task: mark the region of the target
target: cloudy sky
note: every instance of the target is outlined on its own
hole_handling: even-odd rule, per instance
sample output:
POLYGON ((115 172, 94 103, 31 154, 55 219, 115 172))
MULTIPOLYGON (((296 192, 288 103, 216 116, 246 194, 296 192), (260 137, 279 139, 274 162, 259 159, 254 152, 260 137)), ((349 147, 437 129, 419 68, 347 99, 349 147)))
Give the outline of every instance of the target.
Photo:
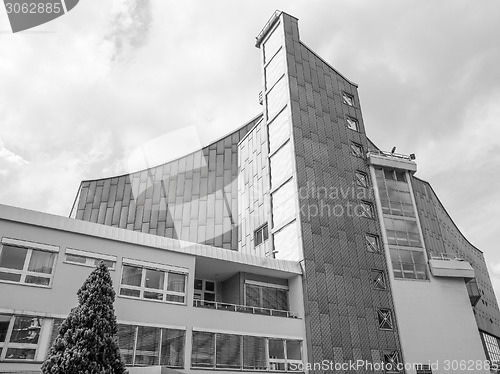
MULTIPOLYGON (((351 80, 358 83, 363 114, 368 134, 382 149, 390 149, 396 144, 400 153, 417 153, 418 176, 430 182, 460 229, 485 254, 497 293, 500 297, 500 254, 497 237, 500 233, 500 50, 499 1, 358 1, 306 0, 301 1, 191 0, 115 0, 99 1, 84 0, 66 15, 26 33, 11 34, 6 12, 0 10, 0 203, 68 216, 81 180, 98 178, 142 169, 141 149, 152 149, 175 132, 204 145, 231 131, 259 113, 258 94, 261 89, 259 55, 254 45, 255 37, 276 8, 298 17, 302 40, 351 80)), ((159 164, 171 157, 165 149, 188 149, 192 144, 177 142, 147 156, 150 164, 159 164)))

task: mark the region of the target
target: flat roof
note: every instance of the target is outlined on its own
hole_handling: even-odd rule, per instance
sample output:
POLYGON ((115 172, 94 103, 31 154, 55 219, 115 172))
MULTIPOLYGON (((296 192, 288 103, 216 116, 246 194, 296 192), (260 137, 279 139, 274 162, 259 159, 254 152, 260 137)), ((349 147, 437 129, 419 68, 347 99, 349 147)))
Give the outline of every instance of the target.
POLYGON ((0 220, 10 221, 89 236, 164 250, 191 255, 206 260, 210 259, 239 264, 242 269, 250 267, 273 270, 277 272, 283 272, 291 274, 303 274, 299 262, 262 257, 242 252, 195 243, 140 232, 94 223, 36 211, 0 204, 0 220))

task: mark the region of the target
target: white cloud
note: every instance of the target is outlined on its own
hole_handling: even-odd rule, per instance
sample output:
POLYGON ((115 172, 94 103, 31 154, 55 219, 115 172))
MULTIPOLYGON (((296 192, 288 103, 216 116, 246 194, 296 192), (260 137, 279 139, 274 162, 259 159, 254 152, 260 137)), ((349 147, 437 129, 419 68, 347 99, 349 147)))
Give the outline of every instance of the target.
POLYGON ((4 145, 1 139, 0 140, 0 163, 6 163, 11 164, 14 166, 22 166, 28 163, 23 157, 7 149, 4 145))

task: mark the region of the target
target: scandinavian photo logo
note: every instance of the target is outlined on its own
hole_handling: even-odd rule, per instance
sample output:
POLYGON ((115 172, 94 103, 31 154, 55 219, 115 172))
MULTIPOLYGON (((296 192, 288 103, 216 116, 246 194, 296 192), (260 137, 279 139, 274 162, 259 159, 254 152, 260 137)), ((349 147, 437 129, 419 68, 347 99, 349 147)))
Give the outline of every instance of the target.
POLYGON ((63 15, 71 10, 78 4, 79 0, 4 0, 5 9, 6 9, 11 27, 13 33, 24 31, 51 21, 63 15))

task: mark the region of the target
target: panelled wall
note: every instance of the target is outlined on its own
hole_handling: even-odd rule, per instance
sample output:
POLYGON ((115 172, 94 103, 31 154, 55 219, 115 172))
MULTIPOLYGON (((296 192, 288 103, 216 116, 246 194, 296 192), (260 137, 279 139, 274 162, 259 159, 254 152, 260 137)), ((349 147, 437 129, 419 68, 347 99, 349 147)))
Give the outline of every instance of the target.
POLYGON ((238 143, 259 120, 260 115, 233 133, 194 153, 162 165, 134 173, 116 177, 82 182, 72 214, 77 219, 103 224, 126 229, 234 250, 238 250, 238 143))
POLYGON ((386 281, 387 265, 382 251, 373 250, 367 242, 367 233, 380 238, 379 224, 373 210, 374 202, 371 192, 365 155, 368 144, 364 129, 356 85, 344 78, 300 41, 296 19, 284 13, 278 13, 269 23, 257 39, 262 53, 265 101, 265 117, 268 127, 270 146, 270 167, 274 249, 278 258, 284 253, 287 257, 302 260, 305 269, 306 327, 308 331, 308 359, 310 363, 328 360, 339 362, 355 360, 379 361, 401 355, 396 324, 392 321, 391 327, 380 325, 380 310, 393 310, 390 286, 386 281), (285 154, 277 158, 285 161, 290 153, 291 161, 283 171, 285 162, 272 160, 281 149, 285 154), (295 226, 280 240, 280 230, 291 224, 295 226), (272 64, 277 56, 277 65, 284 64, 281 75, 272 64), (281 197, 277 193, 286 186, 287 191, 281 197), (361 183, 357 176, 364 176, 367 184, 361 183))
POLYGON ((254 127, 247 134, 238 145, 238 162, 240 173, 238 179, 238 210, 240 226, 240 235, 239 250, 243 252, 251 253, 263 256, 270 256, 272 251, 272 242, 263 238, 261 244, 255 245, 255 230, 262 228, 264 231, 264 226, 269 225, 266 230, 268 237, 271 219, 270 210, 269 174, 268 157, 268 136, 265 122, 261 121, 254 127))
POLYGON ((471 264, 475 271, 476 279, 480 292, 481 298, 474 308, 474 313, 479 329, 483 330, 500 338, 500 313, 488 272, 483 253, 471 244, 461 233, 446 211, 429 183, 417 178, 412 178, 413 189, 426 247, 430 254, 449 253, 463 258, 471 264))

